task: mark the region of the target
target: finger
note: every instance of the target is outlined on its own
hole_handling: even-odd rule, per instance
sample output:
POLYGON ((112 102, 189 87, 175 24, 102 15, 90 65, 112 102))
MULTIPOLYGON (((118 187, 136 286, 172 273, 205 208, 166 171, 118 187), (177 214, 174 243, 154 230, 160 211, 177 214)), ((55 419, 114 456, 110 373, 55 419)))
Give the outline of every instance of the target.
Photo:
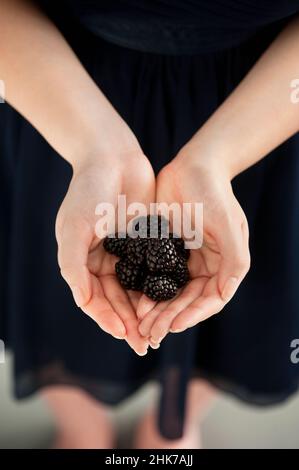
POLYGON ((125 291, 120 285, 115 277, 116 276, 103 276, 101 279, 105 295, 111 304, 114 311, 119 315, 125 326, 127 334, 126 339, 128 343, 137 354, 141 356, 147 354, 148 344, 145 338, 142 338, 138 331, 138 324, 136 315, 129 299, 125 291))
POLYGON ((216 296, 201 297, 196 300, 192 303, 176 317, 171 325, 171 331, 178 333, 183 331, 194 326, 200 322, 205 320, 215 314, 221 311, 225 304, 219 295, 214 295, 216 296))
POLYGON ((160 343, 157 343, 153 341, 150 339, 149 340, 149 344, 152 349, 159 349, 160 345, 160 343))
POLYGON ((83 306, 81 309, 99 325, 101 329, 118 339, 124 339, 126 335, 126 329, 124 324, 117 313, 113 309, 109 301, 105 297, 104 292, 100 283, 96 277, 92 276, 91 279, 91 286, 93 294, 87 305, 83 306))
POLYGON ((146 316, 149 311, 153 310, 153 309, 157 303, 144 294, 140 297, 139 302, 137 308, 137 317, 141 320, 146 316))
POLYGON ((152 310, 148 312, 140 323, 138 329, 140 333, 143 337, 148 337, 150 334, 151 329, 154 323, 154 322, 161 312, 167 307, 170 302, 171 301, 164 301, 162 302, 158 302, 152 310))
POLYGON ((242 229, 242 223, 238 227, 228 227, 228 229, 223 231, 221 235, 217 241, 220 249, 221 257, 218 279, 218 285, 221 296, 224 302, 228 302, 232 298, 249 268, 250 260, 248 241, 244 235, 244 229, 242 229))
POLYGON ((150 339, 155 342, 161 342, 163 338, 167 335, 170 330, 172 324, 177 315, 196 299, 202 294, 203 287, 206 282, 206 278, 199 278, 191 281, 182 291, 176 299, 169 303, 169 304, 158 316, 154 322, 151 328, 150 333, 150 339))
POLYGON ((87 261, 89 249, 93 238, 93 230, 89 224, 81 220, 69 219, 64 224, 58 237, 58 261, 62 276, 68 284, 72 291, 75 302, 80 308, 88 303, 92 294, 91 285, 91 279, 89 271, 87 268, 87 261))
POLYGON ((243 241, 245 245, 248 244, 249 238, 249 228, 247 219, 245 218, 241 226, 242 231, 243 235, 243 241))
POLYGON ((101 276, 107 275, 115 272, 115 265, 119 258, 105 251, 102 243, 97 245, 93 250, 89 252, 88 257, 88 268, 90 272, 96 275, 101 274, 101 276))
POLYGON ((136 291, 130 290, 128 290, 127 293, 128 296, 136 315, 137 309, 141 295, 141 293, 136 291))
POLYGON ((123 192, 127 197, 127 207, 130 207, 130 204, 133 203, 135 207, 136 202, 140 202, 146 205, 149 210, 151 202, 155 201, 155 175, 151 164, 147 158, 137 156, 137 159, 133 160, 133 163, 131 167, 127 167, 127 173, 132 175, 136 175, 140 176, 134 179, 134 184, 132 184, 132 178, 125 179, 124 183, 123 192))

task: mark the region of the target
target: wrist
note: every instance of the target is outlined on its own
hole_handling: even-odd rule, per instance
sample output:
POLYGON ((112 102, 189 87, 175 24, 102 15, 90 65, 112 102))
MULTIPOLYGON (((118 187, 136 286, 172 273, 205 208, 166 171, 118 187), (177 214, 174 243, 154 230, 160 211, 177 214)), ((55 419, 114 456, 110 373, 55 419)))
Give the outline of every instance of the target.
POLYGON ((219 148, 214 144, 206 146, 199 142, 193 142, 191 139, 180 151, 175 160, 177 165, 182 168, 186 167, 197 172, 202 172, 212 174, 230 181, 235 177, 238 172, 231 163, 229 151, 223 147, 219 148))
POLYGON ((143 155, 141 148, 134 134, 127 133, 116 132, 112 139, 108 136, 102 139, 97 135, 84 138, 77 147, 68 160, 72 167, 74 173, 78 173, 90 166, 105 167, 109 167, 111 171, 124 165, 129 157, 132 158, 143 155))

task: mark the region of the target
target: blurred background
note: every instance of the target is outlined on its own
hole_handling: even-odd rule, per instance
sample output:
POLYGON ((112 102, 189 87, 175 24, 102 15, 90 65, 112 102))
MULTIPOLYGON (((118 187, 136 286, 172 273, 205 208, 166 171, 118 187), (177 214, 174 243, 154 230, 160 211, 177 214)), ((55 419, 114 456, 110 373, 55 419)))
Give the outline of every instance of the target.
MULTIPOLYGON (((212 410, 203 422, 202 429, 204 448, 249 448, 253 449, 258 448, 266 449, 271 448, 299 448, 299 393, 283 405, 264 409, 247 406, 232 398, 221 394, 212 410)), ((11 392, 12 385, 10 376, 12 363, 11 357, 7 355, 5 364, 0 364, 0 449, 35 448, 50 448, 54 433, 54 429, 51 417, 41 400, 37 396, 17 403, 12 399, 11 392)), ((151 399, 157 391, 155 384, 150 384, 120 406, 115 409, 115 421, 119 427, 120 447, 127 449, 130 445, 129 436, 146 400, 151 399)))

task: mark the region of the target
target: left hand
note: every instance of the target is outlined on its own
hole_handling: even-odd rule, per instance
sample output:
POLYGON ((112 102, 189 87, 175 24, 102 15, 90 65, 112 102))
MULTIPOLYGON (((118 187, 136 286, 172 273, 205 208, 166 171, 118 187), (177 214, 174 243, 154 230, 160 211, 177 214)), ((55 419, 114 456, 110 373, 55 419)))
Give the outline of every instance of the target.
POLYGON ((125 339, 131 348, 139 355, 144 355, 148 347, 148 341, 139 334, 136 310, 140 294, 132 291, 125 291, 118 282, 115 271, 116 257, 111 255, 104 250, 102 241, 97 235, 95 229, 97 221, 95 210, 98 203, 103 202, 110 203, 117 212, 118 194, 126 194, 128 204, 137 200, 146 205, 155 199, 155 180, 152 168, 148 160, 138 148, 122 154, 113 153, 112 148, 109 157, 95 153, 91 159, 87 158, 78 167, 74 166, 74 174, 64 200, 59 210, 56 222, 56 233, 58 245, 58 260, 62 275, 73 292, 74 299, 79 307, 98 324, 101 329, 119 339, 125 339))
POLYGON ((185 151, 180 153, 172 162, 162 169, 157 180, 157 201, 167 203, 202 202, 204 218, 203 235, 203 246, 199 249, 191 250, 191 255, 188 263, 191 280, 173 300, 155 303, 143 295, 139 302, 137 313, 140 319, 139 331, 144 336, 148 337, 152 345, 158 345, 168 332, 180 332, 195 325, 200 322, 221 311, 227 302, 231 299, 248 270, 250 263, 250 257, 248 243, 248 224, 244 213, 233 193, 228 172, 219 162, 215 164, 212 159, 207 162, 200 158, 200 154, 192 155, 185 151))

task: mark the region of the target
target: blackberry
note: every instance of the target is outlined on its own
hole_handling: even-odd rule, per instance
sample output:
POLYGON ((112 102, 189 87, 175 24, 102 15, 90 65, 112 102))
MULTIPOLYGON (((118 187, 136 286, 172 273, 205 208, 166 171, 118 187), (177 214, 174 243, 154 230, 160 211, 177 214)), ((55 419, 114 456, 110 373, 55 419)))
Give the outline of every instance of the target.
POLYGON ((128 241, 128 237, 124 234, 117 233, 116 232, 115 237, 106 236, 103 242, 103 246, 106 251, 116 256, 121 257, 125 254, 126 250, 126 246, 128 241), (123 238, 120 238, 122 234, 123 238))
POLYGON ((129 261, 138 266, 140 266, 145 260, 146 252, 148 244, 148 239, 144 238, 136 237, 138 238, 130 238, 127 243, 126 248, 126 256, 129 261))
POLYGON ((176 266, 177 262, 179 258, 176 252, 175 247, 172 240, 165 238, 160 239, 150 239, 149 242, 146 259, 148 268, 151 272, 155 272, 168 273, 173 272, 176 266))
POLYGON ((159 215, 140 217, 134 222, 133 226, 134 238, 132 232, 131 236, 118 234, 114 237, 105 237, 103 244, 105 250, 114 255, 118 256, 120 259, 115 265, 115 271, 118 279, 123 288, 141 291, 155 301, 167 300, 173 298, 176 294, 178 289, 186 284, 189 280, 189 273, 187 263, 190 250, 185 249, 183 239, 175 236, 173 233, 168 233, 168 221, 163 217, 159 215))
POLYGON ((171 233, 170 234, 169 233, 170 237, 171 238, 173 243, 175 246, 177 253, 181 256, 186 260, 188 260, 190 256, 190 249, 185 248, 185 244, 183 239, 179 237, 176 237, 175 234, 171 233))
POLYGON ((182 258, 179 258, 174 273, 171 274, 172 278, 176 281, 178 288, 182 287, 190 280, 190 276, 186 260, 182 258))
POLYGON ((143 279, 142 272, 139 267, 135 265, 125 258, 117 262, 115 266, 115 270, 119 281, 122 286, 126 289, 137 290, 141 289, 143 279))
POLYGON ((143 287, 143 292, 150 298, 155 301, 169 300, 175 296, 177 292, 178 288, 176 282, 172 279, 166 275, 148 275, 145 280, 143 287))

